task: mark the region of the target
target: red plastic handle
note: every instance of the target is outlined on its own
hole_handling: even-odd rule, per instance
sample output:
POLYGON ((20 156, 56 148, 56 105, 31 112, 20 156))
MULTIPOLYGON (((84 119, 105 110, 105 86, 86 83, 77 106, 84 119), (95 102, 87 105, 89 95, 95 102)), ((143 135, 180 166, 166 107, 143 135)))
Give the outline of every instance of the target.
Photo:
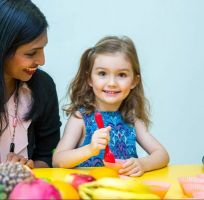
MULTIPOLYGON (((111 151, 109 147, 109 145, 106 145, 104 157, 104 160, 107 162, 115 163, 115 159, 114 155, 111 151)), ((95 120, 97 124, 98 128, 104 128, 104 125, 102 116, 100 112, 96 112, 94 116, 95 118, 95 120)))
POLYGON ((104 128, 104 125, 101 113, 97 112, 95 114, 95 120, 97 124, 98 128, 104 128))

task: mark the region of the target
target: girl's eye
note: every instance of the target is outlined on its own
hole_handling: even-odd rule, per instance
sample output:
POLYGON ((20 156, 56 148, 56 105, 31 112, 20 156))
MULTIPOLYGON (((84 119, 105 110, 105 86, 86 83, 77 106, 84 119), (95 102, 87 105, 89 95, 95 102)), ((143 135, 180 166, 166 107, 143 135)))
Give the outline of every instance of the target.
POLYGON ((127 74, 123 73, 119 73, 119 77, 125 78, 126 76, 127 78, 127 74))
POLYGON ((101 71, 97 73, 99 74, 97 75, 101 76, 105 76, 107 74, 103 71, 101 71))

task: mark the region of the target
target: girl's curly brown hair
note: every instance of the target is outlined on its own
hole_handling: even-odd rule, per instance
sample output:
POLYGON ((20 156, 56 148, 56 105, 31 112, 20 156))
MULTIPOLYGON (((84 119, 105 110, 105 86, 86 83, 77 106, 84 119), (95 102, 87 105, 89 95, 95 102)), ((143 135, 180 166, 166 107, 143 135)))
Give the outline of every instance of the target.
POLYGON ((139 82, 136 87, 131 90, 129 94, 126 98, 122 103, 119 109, 125 121, 129 123, 134 124, 136 118, 142 120, 148 128, 150 123, 149 114, 149 104, 146 98, 145 98, 140 69, 140 66, 137 54, 136 49, 132 40, 126 36, 121 37, 113 36, 107 36, 102 39, 92 48, 87 49, 83 54, 80 61, 80 65, 77 73, 75 77, 69 86, 67 94, 70 98, 71 102, 63 107, 67 115, 74 114, 81 108, 85 108, 85 113, 89 114, 96 110, 95 105, 95 96, 92 88, 89 84, 92 69, 97 55, 106 54, 114 54, 119 52, 125 55, 132 65, 133 70, 135 77, 139 75, 139 82))

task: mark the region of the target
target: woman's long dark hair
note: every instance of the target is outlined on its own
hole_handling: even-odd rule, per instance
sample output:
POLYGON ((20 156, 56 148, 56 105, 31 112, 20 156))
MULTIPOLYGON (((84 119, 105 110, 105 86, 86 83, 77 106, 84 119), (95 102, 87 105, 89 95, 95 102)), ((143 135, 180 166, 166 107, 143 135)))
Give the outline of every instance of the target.
MULTIPOLYGON (((4 76, 4 64, 5 60, 14 55, 17 48, 22 45, 28 43, 32 41, 45 32, 48 26, 47 20, 43 14, 35 4, 33 4, 31 0, 0 0, 0 135, 6 126, 3 127, 3 121, 7 121, 6 113, 5 109, 6 97, 6 91, 4 76)), ((25 120, 36 118, 34 117, 38 115, 38 112, 42 109, 41 107, 43 106, 41 102, 43 101, 41 93, 43 92, 39 86, 38 88, 38 83, 35 79, 35 73, 32 78, 27 82, 29 87, 32 91, 33 105, 30 111, 26 114, 25 120), (35 108, 38 107, 38 109, 35 108)))

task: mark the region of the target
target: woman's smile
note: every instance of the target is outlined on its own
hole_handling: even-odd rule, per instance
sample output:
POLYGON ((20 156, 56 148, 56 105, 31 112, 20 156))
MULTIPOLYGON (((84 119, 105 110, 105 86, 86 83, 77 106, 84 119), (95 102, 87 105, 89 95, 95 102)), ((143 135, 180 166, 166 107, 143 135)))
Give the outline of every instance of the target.
POLYGON ((29 75, 33 75, 37 69, 37 67, 35 68, 28 68, 30 67, 23 69, 23 71, 29 75))

